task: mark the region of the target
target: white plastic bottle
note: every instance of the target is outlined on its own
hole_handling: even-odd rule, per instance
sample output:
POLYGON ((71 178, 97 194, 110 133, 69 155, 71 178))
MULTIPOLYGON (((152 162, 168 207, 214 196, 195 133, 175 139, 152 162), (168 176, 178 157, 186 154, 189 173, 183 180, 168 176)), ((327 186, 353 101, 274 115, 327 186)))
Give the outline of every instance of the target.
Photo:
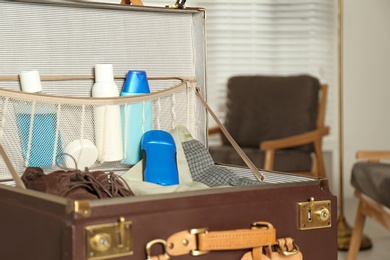
MULTIPOLYGON (((95 132, 96 144, 98 151, 98 159, 101 163, 106 162, 121 161, 123 157, 122 137, 120 108, 119 105, 103 105, 94 107, 94 112, 95 132)), ((118 87, 114 81, 113 70, 113 64, 95 64, 95 83, 92 89, 92 97, 119 97, 119 92, 118 87)))

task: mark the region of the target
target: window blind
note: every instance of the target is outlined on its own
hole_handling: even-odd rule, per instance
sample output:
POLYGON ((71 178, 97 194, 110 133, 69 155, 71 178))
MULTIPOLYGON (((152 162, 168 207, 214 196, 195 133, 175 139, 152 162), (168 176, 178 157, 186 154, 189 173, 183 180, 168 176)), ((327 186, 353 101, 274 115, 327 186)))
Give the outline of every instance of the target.
MULTIPOLYGON (((186 6, 200 6, 206 8, 207 12, 206 28, 207 32, 207 76, 208 102, 222 122, 225 116, 226 84, 229 77, 236 75, 286 75, 309 74, 318 78, 329 86, 326 119, 326 124, 331 127, 331 133, 325 140, 324 145, 325 149, 337 149, 337 58, 337 0, 243 0, 239 1, 227 0, 187 0, 186 6)), ((162 6, 176 2, 160 1, 144 1, 144 5, 155 5, 162 6)), ((210 126, 215 123, 210 119, 210 126)))

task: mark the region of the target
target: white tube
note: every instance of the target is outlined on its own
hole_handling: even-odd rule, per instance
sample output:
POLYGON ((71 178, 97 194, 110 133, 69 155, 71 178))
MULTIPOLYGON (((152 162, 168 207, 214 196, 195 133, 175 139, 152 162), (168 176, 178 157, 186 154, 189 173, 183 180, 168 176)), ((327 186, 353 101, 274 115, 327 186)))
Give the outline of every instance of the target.
MULTIPOLYGON (((121 161, 123 158, 122 135, 121 125, 120 108, 118 105, 108 106, 107 104, 102 106, 98 106, 94 108, 95 135, 98 152, 98 159, 101 163, 104 162, 121 161)), ((92 89, 92 97, 115 97, 119 96, 118 88, 114 81, 113 74, 113 68, 112 64, 95 64, 95 79, 96 81, 92 89)))

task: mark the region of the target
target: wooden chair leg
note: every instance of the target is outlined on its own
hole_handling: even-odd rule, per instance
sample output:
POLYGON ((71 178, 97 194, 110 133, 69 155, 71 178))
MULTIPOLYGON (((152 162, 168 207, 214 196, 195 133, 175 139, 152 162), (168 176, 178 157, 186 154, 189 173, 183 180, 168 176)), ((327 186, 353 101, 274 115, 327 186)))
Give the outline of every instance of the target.
POLYGON ((273 169, 274 159, 274 155, 275 151, 273 150, 267 150, 265 153, 264 170, 271 170, 273 169))
POLYGON ((359 250, 362 238, 363 231, 366 218, 366 217, 363 212, 363 202, 360 200, 357 212, 354 226, 351 237, 348 254, 348 260, 356 260, 359 250))
POLYGON ((317 176, 318 170, 317 158, 316 154, 313 154, 312 157, 312 165, 310 173, 311 174, 314 176, 317 176))
POLYGON ((323 159, 322 148, 322 142, 320 141, 316 141, 315 143, 314 141, 315 154, 316 158, 317 170, 315 173, 315 176, 320 177, 326 177, 323 159))

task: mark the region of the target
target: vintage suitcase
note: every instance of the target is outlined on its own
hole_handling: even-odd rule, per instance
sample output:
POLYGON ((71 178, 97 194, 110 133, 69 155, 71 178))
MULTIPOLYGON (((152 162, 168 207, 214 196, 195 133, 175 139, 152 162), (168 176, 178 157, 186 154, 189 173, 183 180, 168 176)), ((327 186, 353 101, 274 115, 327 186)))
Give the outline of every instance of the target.
MULTIPOLYGON (((16 104, 35 103, 36 94, 25 97, 14 91, 1 90, 0 114, 1 118, 1 143, 7 157, 0 159, 0 209, 0 228, 2 236, 0 240, 0 259, 13 259, 67 260, 74 259, 158 259, 152 257, 170 255, 172 259, 240 259, 252 246, 239 245, 233 251, 231 245, 223 245, 207 252, 199 245, 201 236, 221 231, 251 230, 251 225, 267 231, 276 228, 276 238, 293 238, 304 258, 324 260, 337 259, 336 223, 337 213, 337 200, 330 192, 327 179, 311 178, 283 173, 261 171, 265 179, 257 185, 213 188, 201 190, 97 200, 73 200, 17 187, 11 176, 9 163, 20 176, 26 166, 24 155, 20 153, 17 129, 7 127, 15 120, 16 104), (198 239, 191 250, 185 250, 176 257, 169 242, 175 232, 188 231, 195 233, 190 237, 198 239)), ((0 83, 3 88, 19 89, 17 73, 24 70, 36 69, 40 71, 47 92, 56 95, 90 97, 93 80, 93 65, 99 63, 113 63, 118 85, 123 83, 124 76, 129 69, 142 69, 147 71, 150 78, 157 77, 151 84, 152 91, 166 94, 154 98, 154 107, 166 116, 154 123, 155 127, 170 130, 176 125, 185 124, 195 138, 207 146, 207 117, 206 110, 197 94, 206 97, 205 70, 205 11, 200 8, 173 9, 90 3, 75 1, 12 1, 0 0, 0 58, 0 83), (179 82, 165 79, 173 76, 179 78, 179 82), (186 87, 172 90, 171 86, 178 85, 186 87), (196 81, 196 87, 187 88, 196 81), (169 95, 169 101, 164 101, 165 95, 169 95), (186 107, 185 114, 181 106, 186 107), (181 92, 184 88, 184 99, 181 92)), ((250 169, 230 166, 226 166, 237 175, 256 179, 250 169)), ((84 98, 85 104, 72 104, 84 108, 96 102, 84 98)), ((186 239, 181 246, 187 247, 186 239)))

